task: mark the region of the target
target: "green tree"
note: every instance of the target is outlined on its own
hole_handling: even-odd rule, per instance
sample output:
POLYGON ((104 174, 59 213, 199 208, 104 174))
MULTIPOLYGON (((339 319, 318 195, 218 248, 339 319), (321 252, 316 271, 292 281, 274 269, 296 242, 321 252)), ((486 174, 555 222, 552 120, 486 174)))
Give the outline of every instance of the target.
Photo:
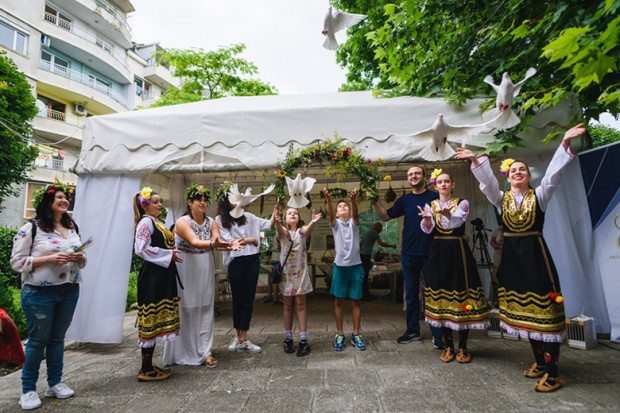
POLYGON ((597 147, 616 142, 620 141, 620 131, 603 125, 591 125, 588 129, 588 131, 591 136, 593 144, 593 147, 597 147))
POLYGON ((226 47, 222 47, 214 51, 206 51, 202 49, 168 49, 157 54, 159 61, 174 67, 174 76, 182 78, 182 84, 179 89, 170 88, 150 107, 165 106, 230 96, 248 96, 277 94, 277 90, 270 85, 259 80, 250 77, 259 73, 257 68, 253 63, 237 56, 245 50, 245 44, 237 44, 226 47))
POLYGON ((29 143, 32 133, 31 121, 37 113, 34 96, 24 74, 20 71, 12 60, 6 56, 6 52, 0 52, 0 186, 0 209, 2 209, 2 200, 10 195, 17 195, 19 192, 15 185, 26 182, 29 172, 33 167, 33 162, 37 155, 37 149, 29 143))
MULTIPOLYGON (((482 81, 488 73, 498 82, 503 72, 509 72, 516 82, 529 67, 535 67, 539 73, 528 81, 515 105, 521 105, 523 123, 511 130, 498 133, 497 140, 489 146, 493 150, 504 150, 519 144, 518 131, 524 129, 536 109, 555 104, 570 95, 574 95, 583 111, 580 117, 593 118, 606 111, 618 116, 620 99, 618 66, 620 61, 618 41, 620 34, 618 11, 620 0, 581 1, 561 0, 550 2, 535 0, 469 0, 465 1, 439 0, 404 0, 396 4, 383 4, 383 17, 379 16, 374 6, 366 6, 363 0, 342 0, 337 2, 344 10, 369 14, 369 27, 362 40, 358 34, 352 34, 338 54, 339 62, 348 68, 350 75, 342 89, 373 85, 383 89, 386 95, 442 96, 457 105, 479 94, 493 94, 489 86, 482 81), (356 52, 357 58, 349 57, 356 52)), ((494 104, 493 97, 485 106, 494 104)))

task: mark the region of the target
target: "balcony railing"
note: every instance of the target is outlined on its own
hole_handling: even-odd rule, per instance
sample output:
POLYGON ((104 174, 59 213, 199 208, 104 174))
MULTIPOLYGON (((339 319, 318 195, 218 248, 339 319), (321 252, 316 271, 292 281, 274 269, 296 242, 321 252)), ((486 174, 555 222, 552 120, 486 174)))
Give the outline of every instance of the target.
POLYGON ((104 0, 90 0, 94 7, 94 11, 108 21, 114 27, 122 33, 127 39, 131 40, 131 30, 129 25, 124 17, 122 12, 116 8, 116 7, 104 0))
POLYGON ((55 64, 51 64, 50 62, 41 59, 39 62, 39 68, 59 75, 65 77, 83 84, 99 91, 109 96, 127 108, 129 107, 127 99, 118 92, 109 87, 105 86, 98 82, 93 78, 86 74, 81 73, 63 66, 55 64))
POLYGON ((83 117, 70 114, 63 112, 52 110, 47 108, 43 108, 38 112, 37 116, 49 119, 66 123, 70 125, 76 126, 80 126, 80 118, 84 118, 83 117))
POLYGON ((81 27, 61 18, 60 18, 53 14, 45 12, 43 17, 44 21, 48 22, 71 32, 81 38, 86 40, 102 49, 113 57, 122 64, 125 68, 129 70, 125 54, 118 52, 113 45, 100 38, 81 27))
POLYGON ((40 167, 44 167, 59 170, 68 170, 68 167, 65 166, 65 163, 63 159, 59 159, 49 158, 46 159, 42 158, 38 158, 36 159, 35 160, 35 166, 40 167))

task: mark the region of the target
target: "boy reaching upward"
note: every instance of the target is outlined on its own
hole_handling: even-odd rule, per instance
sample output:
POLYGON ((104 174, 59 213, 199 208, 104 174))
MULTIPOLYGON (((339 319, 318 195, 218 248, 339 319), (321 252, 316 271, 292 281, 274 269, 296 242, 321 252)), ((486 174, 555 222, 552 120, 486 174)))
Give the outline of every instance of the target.
POLYGON ((339 351, 344 349, 345 339, 343 328, 343 307, 344 301, 347 296, 351 299, 353 309, 352 313, 353 319, 353 331, 351 342, 358 350, 366 350, 360 334, 361 309, 360 304, 364 274, 360 256, 359 241, 359 219, 356 198, 358 192, 357 188, 348 194, 351 204, 344 200, 338 200, 335 213, 332 203, 331 195, 325 187, 323 191, 326 200, 330 226, 334 236, 336 256, 334 262, 333 274, 330 293, 335 296, 335 315, 337 330, 337 334, 335 338, 334 350, 339 351))

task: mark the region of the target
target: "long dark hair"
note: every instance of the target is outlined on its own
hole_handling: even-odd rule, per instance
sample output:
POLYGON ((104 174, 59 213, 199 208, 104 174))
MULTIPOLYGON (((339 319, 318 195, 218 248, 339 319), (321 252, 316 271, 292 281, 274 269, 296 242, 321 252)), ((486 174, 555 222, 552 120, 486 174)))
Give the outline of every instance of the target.
MULTIPOLYGON (((207 203, 207 206, 209 204, 209 200, 207 196, 204 194, 199 194, 198 193, 188 196, 188 201, 194 201, 202 199, 207 203)), ((191 210, 189 203, 187 203, 186 211, 185 211, 184 215, 188 215, 188 216, 192 217, 191 210)), ((206 212, 205 214, 205 219, 206 217, 206 212)))
MULTIPOLYGON (((37 225, 45 232, 53 232, 55 227, 54 214, 51 207, 55 199, 56 193, 60 192, 64 193, 63 191, 57 190, 52 193, 45 193, 36 209, 36 215, 34 219, 37 225)), ((76 227, 74 221, 69 214, 65 212, 62 216, 60 222, 62 226, 68 229, 75 229, 76 227)))
POLYGON ((221 223, 223 227, 229 230, 232 226, 233 223, 237 223, 238 226, 242 226, 246 224, 246 219, 245 214, 238 218, 234 218, 230 216, 230 212, 232 209, 227 195, 218 200, 217 216, 218 214, 220 217, 221 223))

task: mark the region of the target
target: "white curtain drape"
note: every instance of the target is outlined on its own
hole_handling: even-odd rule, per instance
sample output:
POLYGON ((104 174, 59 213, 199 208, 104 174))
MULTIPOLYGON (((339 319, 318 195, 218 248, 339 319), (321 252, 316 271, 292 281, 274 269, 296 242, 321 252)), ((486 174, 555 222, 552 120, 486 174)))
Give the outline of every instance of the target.
POLYGON ((86 251, 88 262, 82 273, 83 281, 80 287, 80 296, 72 323, 67 333, 67 338, 80 342, 121 343, 131 258, 133 247, 133 229, 134 225, 132 197, 139 189, 140 175, 99 175, 81 174, 77 184, 74 217, 79 226, 82 238, 94 237, 95 244, 86 251))

